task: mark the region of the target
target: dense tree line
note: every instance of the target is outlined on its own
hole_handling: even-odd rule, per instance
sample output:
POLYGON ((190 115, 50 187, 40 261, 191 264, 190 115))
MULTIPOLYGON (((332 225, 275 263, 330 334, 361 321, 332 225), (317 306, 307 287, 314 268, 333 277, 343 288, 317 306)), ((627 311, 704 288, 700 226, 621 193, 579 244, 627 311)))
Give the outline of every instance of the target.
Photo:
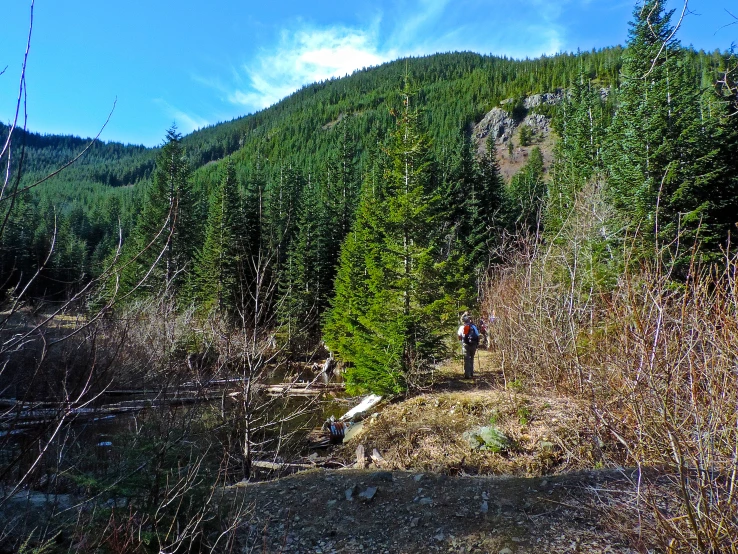
MULTIPOLYGON (((721 94, 712 86, 729 62, 728 54, 684 50, 671 35, 670 15, 655 1, 636 8, 627 47, 519 61, 467 53, 444 54, 398 61, 306 87, 267 110, 182 137, 172 128, 159 149, 96 143, 80 163, 42 186, 19 194, 6 222, 0 252, 4 289, 10 293, 25 276, 45 267, 30 296, 47 299, 62 296, 112 263, 120 272, 106 282, 107 292, 125 301, 167 293, 182 307, 194 305, 200 314, 219 313, 233 323, 257 325, 257 314, 272 313, 281 324, 281 335, 296 352, 315 348, 322 340, 349 368, 348 379, 354 390, 402 391, 416 373, 446 355, 445 337, 458 311, 473 306, 483 274, 497 261, 495 252, 504 232, 530 232, 543 241, 557 241, 578 195, 588 182, 603 182, 614 214, 594 249, 610 272, 622 262, 613 254, 635 235, 648 241, 701 240, 706 261, 720 252, 735 221, 738 175, 734 155, 738 134, 729 118, 730 90, 721 94), (524 168, 504 184, 493 139, 480 156, 470 127, 502 99, 519 120, 527 114, 522 101, 527 95, 566 87, 567 93, 561 106, 537 109, 553 116, 558 139, 551 175, 545 174, 542 153, 534 147, 524 168), (125 240, 121 254, 114 254, 120 235, 125 240)), ((84 141, 69 137, 45 137, 24 134, 23 189, 84 147, 84 141)))

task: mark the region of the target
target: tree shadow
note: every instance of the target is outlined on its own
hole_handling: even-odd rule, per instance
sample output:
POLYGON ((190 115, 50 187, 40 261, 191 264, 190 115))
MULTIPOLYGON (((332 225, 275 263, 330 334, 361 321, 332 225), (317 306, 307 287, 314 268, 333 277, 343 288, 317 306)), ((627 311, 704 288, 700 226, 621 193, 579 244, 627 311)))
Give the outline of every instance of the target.
POLYGON ((504 376, 495 352, 480 348, 475 356, 474 373, 475 377, 471 379, 464 378, 463 360, 459 358, 449 361, 440 370, 433 374, 430 384, 430 389, 434 392, 458 392, 482 390, 488 390, 504 388, 505 384, 504 376))

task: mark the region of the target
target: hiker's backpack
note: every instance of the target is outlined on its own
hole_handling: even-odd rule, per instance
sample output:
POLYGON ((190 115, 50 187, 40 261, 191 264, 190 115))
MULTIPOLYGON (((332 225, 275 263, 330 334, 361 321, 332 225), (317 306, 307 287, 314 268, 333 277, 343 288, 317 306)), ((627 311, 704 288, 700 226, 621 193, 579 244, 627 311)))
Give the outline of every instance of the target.
POLYGON ((463 335, 463 340, 462 338, 464 344, 475 345, 479 343, 479 334, 477 329, 474 324, 469 324, 464 326, 463 335))

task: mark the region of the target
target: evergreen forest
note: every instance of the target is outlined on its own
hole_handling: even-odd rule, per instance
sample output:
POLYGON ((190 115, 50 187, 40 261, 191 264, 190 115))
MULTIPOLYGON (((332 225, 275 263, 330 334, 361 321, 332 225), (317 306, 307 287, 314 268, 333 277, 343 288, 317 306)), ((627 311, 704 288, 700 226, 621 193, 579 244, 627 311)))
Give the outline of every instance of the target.
POLYGON ((738 211, 732 92, 716 85, 733 62, 730 52, 695 52, 672 39, 668 14, 660 14, 655 34, 636 18, 627 46, 522 61, 461 52, 405 59, 305 87, 268 109, 182 137, 173 127, 158 149, 95 141, 78 161, 50 179, 44 177, 75 157, 89 141, 17 131, 12 202, 7 202, 0 254, 6 296, 23 287, 23 279, 44 267, 25 294, 32 303, 61 302, 117 262, 123 269, 115 291, 119 304, 166 290, 183 308, 194 303, 200 313, 216 310, 232 318, 249 310, 256 273, 265 271, 273 285, 264 301, 295 351, 311 351, 325 338, 327 347, 351 367, 351 382, 361 388, 404 390, 411 367, 444 358, 443 339, 457 314, 475 305, 484 276, 498 263, 503 237, 523 229, 554 241, 578 191, 593 179, 604 182, 612 214, 596 250, 599 278, 614 279, 623 260, 613 252, 632 234, 668 243, 676 237, 701 243, 705 259, 720 258, 738 211), (564 102, 531 109, 550 117, 558 138, 552 167, 545 167, 536 149, 522 170, 506 183, 497 166, 505 145, 473 136, 473 127, 491 108, 501 105, 520 121, 528 112, 521 103, 526 97, 564 89, 564 102), (250 260, 259 253, 269 264, 255 269, 250 260))

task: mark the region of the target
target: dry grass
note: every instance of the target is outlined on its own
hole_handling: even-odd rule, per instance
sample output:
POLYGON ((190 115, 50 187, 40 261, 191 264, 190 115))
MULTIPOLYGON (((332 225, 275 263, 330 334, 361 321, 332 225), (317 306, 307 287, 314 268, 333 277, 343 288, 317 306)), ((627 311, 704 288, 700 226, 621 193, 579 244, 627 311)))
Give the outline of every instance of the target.
POLYGON ((341 453, 348 462, 359 442, 370 451, 376 447, 391 469, 427 471, 456 475, 463 474, 536 476, 593 467, 600 458, 594 423, 587 410, 572 399, 525 390, 518 382, 506 389, 501 383, 501 375, 492 354, 482 351, 476 382, 460 378, 463 373, 459 362, 454 361, 441 368, 435 376, 431 391, 387 406, 380 414, 368 420, 361 434, 342 448, 341 453), (510 449, 501 453, 473 450, 463 434, 477 427, 493 425, 510 440, 510 449))

